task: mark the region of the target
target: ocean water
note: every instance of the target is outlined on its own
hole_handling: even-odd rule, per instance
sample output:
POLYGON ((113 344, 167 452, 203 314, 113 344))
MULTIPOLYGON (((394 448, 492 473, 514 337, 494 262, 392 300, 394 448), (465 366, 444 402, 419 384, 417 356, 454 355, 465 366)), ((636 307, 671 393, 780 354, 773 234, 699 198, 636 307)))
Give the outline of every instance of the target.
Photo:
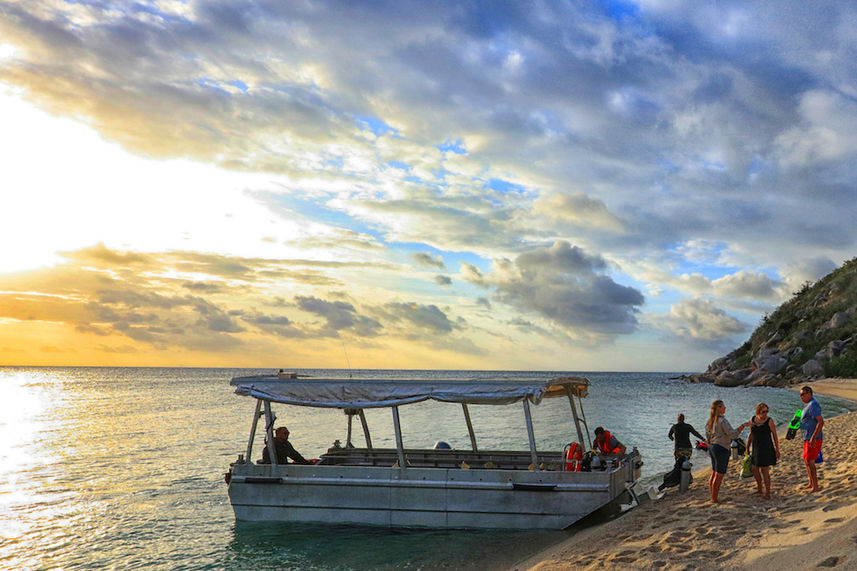
MULTIPOLYGON (((352 570, 375 569, 500 569, 567 537, 570 532, 393 530, 361 527, 235 522, 222 475, 246 446, 255 400, 234 395, 229 381, 232 377, 273 371, 245 369, 140 368, 0 368, 0 569, 285 569, 352 570)), ((584 406, 590 429, 602 424, 629 447, 637 446, 644 457, 643 482, 657 484, 672 465, 672 445, 666 434, 679 411, 702 433, 712 399, 721 398, 728 404, 726 416, 735 426, 750 417, 757 402, 766 401, 777 424, 784 425, 801 405, 795 391, 766 388, 723 389, 709 385, 686 384, 673 373, 488 372, 296 370, 311 375, 475 377, 585 375, 593 382, 584 406)), ((422 447, 442 439, 457 448, 469 448, 469 439, 459 405, 421 402, 400 408, 406 447, 422 447)), ((346 418, 340 411, 274 406, 280 423, 289 425, 293 445, 307 457, 319 456, 336 439, 345 440, 346 418)), ((472 406, 471 413, 480 448, 528 448, 522 406, 472 406)), ((560 448, 573 437, 567 399, 547 399, 533 411, 538 449, 560 448)), ((375 446, 395 446, 390 410, 372 410, 366 413, 375 446)), ((853 403, 820 397, 827 418, 857 408, 853 403)), ((707 457, 698 451, 693 458, 697 468, 707 464, 707 457)), ((363 442, 359 426, 354 441, 363 442)))

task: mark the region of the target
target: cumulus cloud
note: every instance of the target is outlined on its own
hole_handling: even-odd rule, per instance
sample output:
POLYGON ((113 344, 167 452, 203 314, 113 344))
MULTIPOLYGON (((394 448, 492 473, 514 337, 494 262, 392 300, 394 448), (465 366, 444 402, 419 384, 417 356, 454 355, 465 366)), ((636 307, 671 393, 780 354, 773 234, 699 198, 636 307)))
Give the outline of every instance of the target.
POLYGON ((635 330, 637 323, 636 314, 644 301, 643 295, 636 289, 618 284, 603 272, 608 265, 602 258, 585 254, 580 248, 558 240, 551 247, 534 249, 520 255, 514 260, 502 259, 494 262, 491 273, 487 276, 468 268, 468 273, 477 285, 489 285, 494 288, 493 299, 524 311, 537 314, 567 329, 580 328, 588 333, 609 334, 628 334, 635 330))
POLYGON ((775 280, 766 275, 743 270, 711 281, 712 288, 718 295, 726 297, 745 298, 763 300, 776 300, 781 294, 778 290, 783 286, 779 280, 775 280))
POLYGON ((802 168, 819 163, 829 163, 845 159, 852 160, 857 154, 857 106, 853 99, 835 91, 818 89, 807 91, 801 95, 798 110, 801 122, 781 134, 777 140, 782 161, 788 169, 802 168))
POLYGON ((748 325, 733 317, 707 300, 698 298, 685 298, 672 306, 665 324, 668 329, 678 337, 696 340, 712 341, 730 337, 745 332, 749 329, 748 325))
POLYGON ((816 257, 795 262, 787 266, 785 270, 785 280, 791 294, 798 292, 805 283, 814 283, 821 278, 835 270, 837 266, 833 261, 825 257, 816 257))

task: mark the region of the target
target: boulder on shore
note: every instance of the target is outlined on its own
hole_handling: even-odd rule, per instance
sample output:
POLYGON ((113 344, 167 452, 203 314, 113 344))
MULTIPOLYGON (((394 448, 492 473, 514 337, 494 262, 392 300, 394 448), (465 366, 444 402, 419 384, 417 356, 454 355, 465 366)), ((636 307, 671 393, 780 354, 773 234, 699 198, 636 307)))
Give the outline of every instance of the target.
POLYGON ((749 369, 742 369, 737 371, 725 371, 717 376, 714 382, 715 386, 730 387, 742 386, 746 383, 746 379, 749 373, 749 369))
POLYGON ((801 369, 802 373, 807 377, 813 378, 824 377, 824 371, 822 366, 820 362, 814 359, 811 359, 804 363, 801 369))

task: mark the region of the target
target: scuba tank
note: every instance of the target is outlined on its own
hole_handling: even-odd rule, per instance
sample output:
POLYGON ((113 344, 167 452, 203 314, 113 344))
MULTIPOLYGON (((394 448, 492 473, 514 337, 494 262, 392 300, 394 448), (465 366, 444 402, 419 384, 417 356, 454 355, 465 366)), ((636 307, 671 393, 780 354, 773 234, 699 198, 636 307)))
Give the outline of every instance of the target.
POLYGON ((794 439, 798 429, 800 428, 800 423, 802 414, 802 410, 798 410, 789 424, 786 436, 786 440, 790 440, 794 439))

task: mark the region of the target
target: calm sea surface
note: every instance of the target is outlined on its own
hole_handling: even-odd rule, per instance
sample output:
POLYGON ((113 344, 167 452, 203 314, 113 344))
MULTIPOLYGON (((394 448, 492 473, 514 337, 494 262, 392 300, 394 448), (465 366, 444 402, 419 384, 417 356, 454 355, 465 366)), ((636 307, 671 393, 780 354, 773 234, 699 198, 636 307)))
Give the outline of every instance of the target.
MULTIPOLYGON (((503 567, 567 537, 570 532, 529 532, 392 530, 346 526, 236 523, 228 501, 223 473, 246 447, 255 400, 234 395, 228 381, 234 376, 273 372, 269 370, 164 368, 16 368, 0 368, 0 569, 337 569, 485 569, 503 567)), ((764 388, 724 389, 672 379, 676 373, 592 373, 466 372, 470 377, 585 375, 594 384, 584 405, 590 429, 603 424, 629 447, 638 446, 645 460, 643 479, 656 485, 672 464, 672 444, 665 436, 679 411, 702 433, 711 401, 720 397, 727 403, 727 418, 736 425, 750 417, 757 402, 766 401, 778 426, 788 421, 801 404, 795 391, 764 388)), ((469 448, 469 439, 459 405, 424 402, 400 408, 406 447, 429 447, 441 439, 458 448, 469 448)), ((296 448, 308 457, 317 457, 337 439, 345 441, 346 417, 339 411, 275 406, 281 424, 288 423, 296 448)), ((528 448, 521 407, 472 406, 471 412, 480 448, 528 448)), ((567 399, 547 399, 533 410, 538 449, 559 449, 573 437, 567 399)), ((395 446, 390 410, 372 410, 367 413, 374 446, 395 446)), ((353 377, 369 376, 461 378, 461 371, 353 371, 353 377)), ((823 412, 828 417, 856 409, 852 403, 821 397, 823 412)), ((341 370, 297 370, 310 375, 349 375, 341 370)), ((708 458, 698 451, 693 459, 696 467, 704 466, 708 458)))

